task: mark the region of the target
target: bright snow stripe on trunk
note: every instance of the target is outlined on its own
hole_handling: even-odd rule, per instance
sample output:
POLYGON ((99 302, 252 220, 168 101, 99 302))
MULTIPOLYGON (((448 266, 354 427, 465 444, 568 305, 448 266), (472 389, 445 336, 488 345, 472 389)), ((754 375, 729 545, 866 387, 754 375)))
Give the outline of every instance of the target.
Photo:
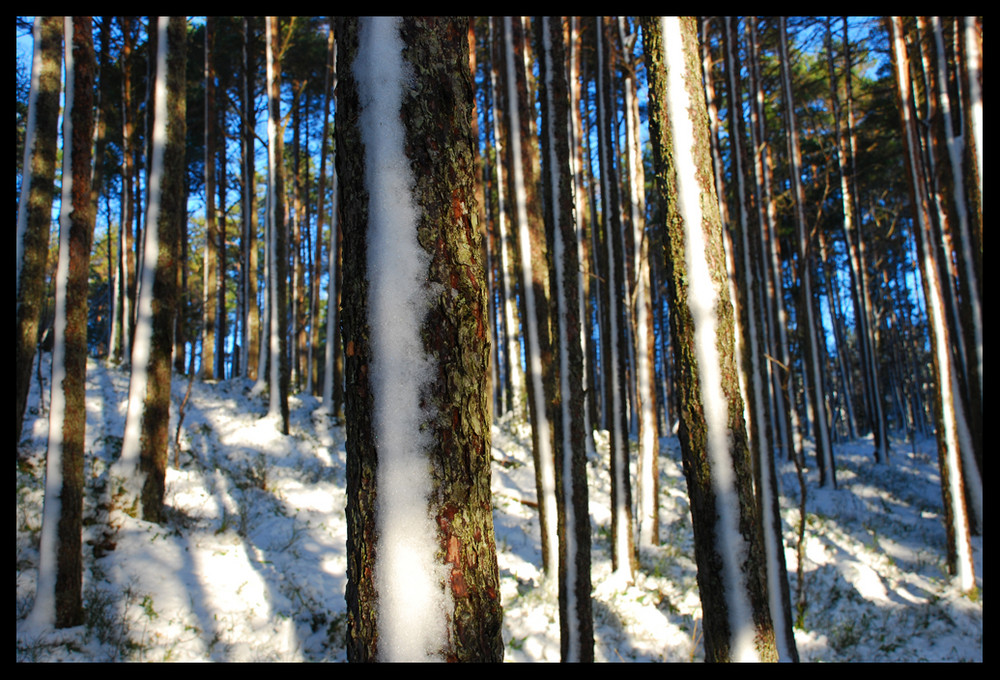
POLYGON ((435 561, 438 542, 436 527, 427 502, 432 490, 427 453, 431 443, 420 427, 430 416, 420 407, 420 392, 433 377, 433 368, 423 348, 420 331, 428 308, 426 273, 430 258, 417 243, 417 207, 412 193, 413 183, 404 149, 405 133, 400 117, 402 97, 411 75, 403 59, 399 19, 379 17, 360 20, 359 46, 354 68, 361 108, 359 123, 365 148, 365 185, 369 195, 367 258, 372 355, 371 372, 374 400, 373 418, 378 456, 377 559, 374 578, 378 597, 378 656, 381 661, 435 660, 447 641, 447 613, 451 610, 448 592, 444 588, 446 568, 435 561))
MULTIPOLYGON (((70 217, 72 203, 72 153, 63 153, 63 177, 60 212, 60 243, 56 274, 56 287, 53 329, 55 341, 52 352, 52 367, 48 442, 42 526, 39 551, 39 569, 35 601, 27 625, 38 630, 55 626, 56 606, 55 592, 57 564, 58 526, 61 513, 63 426, 65 415, 65 395, 63 388, 66 371, 64 342, 67 322, 66 293, 69 272, 70 230, 70 217)), ((65 108, 63 116, 63 133, 64 145, 69 146, 72 139, 72 103, 74 99, 73 28, 72 17, 65 17, 65 108)))
POLYGON ((732 660, 757 660, 754 642, 755 628, 740 566, 747 552, 747 547, 739 530, 739 505, 728 442, 728 406, 722 387, 720 360, 716 346, 716 316, 717 294, 706 256, 706 246, 702 229, 701 188, 697 180, 698 172, 691 150, 694 146, 694 131, 689 112, 690 105, 682 68, 685 58, 679 20, 675 16, 661 19, 667 82, 667 105, 674 144, 678 191, 678 205, 684 222, 686 265, 688 277, 688 302, 694 322, 696 352, 702 401, 706 421, 708 454, 719 517, 716 525, 717 547, 723 561, 723 573, 731 634, 732 660))
POLYGON ((513 160, 511 172, 516 205, 522 273, 524 281, 525 317, 522 321, 527 330, 528 339, 526 355, 536 411, 539 471, 542 481, 542 492, 547 500, 545 504, 548 556, 544 562, 554 571, 558 562, 557 520, 555 502, 555 476, 553 454, 551 447, 551 426, 545 410, 545 399, 542 375, 543 371, 533 281, 533 270, 523 163, 514 59, 511 18, 505 16, 504 21, 510 136, 510 147, 513 160))
POLYGON ((167 30, 169 17, 159 17, 158 29, 157 79, 155 85, 155 105, 152 160, 149 202, 147 212, 145 237, 135 332, 131 363, 131 375, 125 428, 120 462, 130 496, 136 500, 140 497, 144 480, 139 464, 141 426, 148 382, 148 366, 152 340, 153 288, 159 251, 158 240, 158 224, 162 191, 162 179, 166 141, 167 97, 167 30))

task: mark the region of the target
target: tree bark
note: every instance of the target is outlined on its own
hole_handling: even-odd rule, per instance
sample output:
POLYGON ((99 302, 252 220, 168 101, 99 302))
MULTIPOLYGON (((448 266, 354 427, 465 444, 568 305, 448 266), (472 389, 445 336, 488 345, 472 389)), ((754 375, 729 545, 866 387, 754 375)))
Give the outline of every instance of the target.
POLYGON ((348 655, 353 662, 413 658, 464 661, 501 661, 503 652, 499 587, 490 498, 489 344, 486 292, 475 201, 471 125, 473 106, 464 19, 370 19, 338 18, 338 89, 337 168, 340 177, 344 244, 343 326, 347 376, 348 530, 348 655), (390 537, 404 529, 396 502, 415 486, 427 488, 407 515, 416 528, 398 539, 428 557, 429 566, 410 560, 394 570, 399 544, 390 537), (442 619, 430 608, 400 604, 406 614, 395 613, 393 592, 405 600, 420 589, 396 592, 404 576, 420 582, 446 610, 442 619), (424 638, 411 649, 395 637, 401 627, 424 638), (406 155, 397 174, 377 164, 406 155), (390 337, 410 347, 410 354, 402 357, 392 349, 390 337), (404 299, 402 318, 383 306, 404 299), (403 475, 405 489, 396 490, 393 475, 403 475), (379 266, 391 249, 395 255, 391 266, 379 266), (402 211, 403 219, 387 220, 389 211, 402 211), (426 626, 411 618, 430 613, 426 626))
POLYGON ((751 467, 733 352, 733 309, 729 300, 718 203, 711 179, 712 163, 698 57, 696 26, 693 19, 643 19, 643 31, 650 85, 650 127, 657 187, 667 220, 664 229, 672 341, 675 352, 681 415, 679 433, 693 519, 699 588, 703 605, 706 660, 714 661, 741 659, 777 660, 764 576, 765 568, 759 521, 752 491, 751 467))
POLYGON ((25 143, 25 156, 18 217, 17 270, 17 336, 15 353, 16 409, 16 444, 20 442, 23 421, 38 339, 39 320, 44 302, 44 283, 48 251, 57 149, 58 122, 61 85, 62 17, 35 17, 34 56, 28 118, 29 133, 25 143))

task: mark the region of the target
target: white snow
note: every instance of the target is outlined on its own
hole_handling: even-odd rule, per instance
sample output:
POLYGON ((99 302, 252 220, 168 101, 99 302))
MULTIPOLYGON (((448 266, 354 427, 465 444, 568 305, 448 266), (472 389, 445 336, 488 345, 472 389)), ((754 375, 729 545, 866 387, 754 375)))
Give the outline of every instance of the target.
POLYGON ((433 490, 427 453, 432 443, 420 426, 434 415, 421 408, 421 393, 434 378, 433 364, 423 349, 421 330, 429 305, 428 268, 430 256, 417 243, 418 211, 412 196, 413 180, 405 150, 405 133, 400 116, 403 93, 413 75, 402 57, 403 46, 398 18, 377 17, 360 20, 358 52, 354 66, 360 104, 359 125, 365 147, 365 185, 370 199, 367 247, 369 323, 372 349, 371 378, 374 407, 373 420, 379 460, 377 472, 378 505, 376 515, 378 542, 375 575, 377 597, 378 656, 383 661, 435 660, 447 645, 447 613, 452 610, 445 566, 435 558, 438 547, 437 528, 427 500, 433 490))
MULTIPOLYGON (((249 401, 245 394, 253 382, 242 379, 194 384, 181 435, 180 468, 168 467, 166 502, 170 519, 163 527, 107 512, 107 472, 123 429, 128 372, 88 362, 84 590, 89 617, 86 626, 40 635, 27 630, 25 619, 36 593, 48 412, 39 413, 39 386, 32 383, 16 480, 17 659, 45 661, 173 660, 186 661, 345 661, 346 505, 344 430, 313 414, 320 400, 291 396, 291 434, 285 438, 259 417, 268 407, 264 396, 249 401), (95 558, 94 544, 107 551, 95 558), (109 522, 117 531, 105 538, 109 522)), ((802 661, 840 662, 983 661, 983 600, 966 597, 946 572, 940 484, 935 440, 894 441, 893 465, 876 467, 871 460, 871 438, 837 446, 840 489, 817 490, 817 472, 809 470, 804 576, 807 607, 794 631, 802 661)), ((589 459, 596 654, 597 661, 684 661, 704 659, 689 507, 676 436, 660 438, 662 546, 642 549, 634 586, 623 588, 612 579, 608 543, 610 521, 606 431, 596 433, 597 453, 589 459)), ((559 661, 559 630, 556 597, 543 589, 537 511, 521 501, 535 501, 530 436, 505 416, 493 430, 494 519, 504 617, 505 661, 559 661)), ((798 497, 780 499, 791 591, 796 589, 795 529, 798 522, 798 497)), ((794 467, 780 460, 778 470, 789 493, 797 490, 794 467)), ((978 586, 982 587, 982 537, 973 538, 978 586)), ((174 401, 183 399, 185 381, 175 381, 174 401)), ((51 355, 42 353, 46 383, 51 355)))

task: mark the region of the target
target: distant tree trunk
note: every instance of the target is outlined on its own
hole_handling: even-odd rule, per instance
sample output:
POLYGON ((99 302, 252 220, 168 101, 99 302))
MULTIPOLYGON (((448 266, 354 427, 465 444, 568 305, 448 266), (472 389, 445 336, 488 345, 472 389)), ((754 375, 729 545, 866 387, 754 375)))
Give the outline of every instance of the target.
POLYGON ((909 60, 900 16, 886 19, 897 91, 897 103, 900 113, 907 169, 909 176, 921 275, 928 312, 935 382, 934 400, 945 526, 947 535, 947 554, 949 569, 958 579, 958 584, 962 591, 972 591, 976 586, 974 566, 961 460, 960 429, 964 417, 961 398, 956 394, 958 382, 955 376, 946 310, 930 223, 930 202, 924 180, 926 170, 921 159, 916 114, 912 97, 909 60))
POLYGON ((39 574, 34 607, 29 619, 31 626, 65 628, 83 624, 82 589, 82 527, 86 415, 85 392, 87 350, 88 276, 95 217, 91 199, 93 114, 95 67, 92 33, 92 17, 65 18, 66 100, 63 123, 63 161, 59 256, 56 274, 55 311, 48 449, 46 459, 46 483, 39 557, 39 574))
MULTIPOLYGON (((336 417, 333 407, 333 366, 336 340, 339 336, 335 328, 337 297, 336 274, 337 270, 336 261, 338 251, 336 234, 338 228, 337 211, 338 207, 336 174, 334 168, 333 195, 331 209, 330 232, 328 256, 327 305, 326 321, 327 325, 326 335, 323 389, 323 407, 331 417, 336 417)), ((316 271, 320 271, 321 249, 324 219, 327 209, 325 200, 328 150, 330 145, 329 137, 330 123, 330 107, 336 83, 336 46, 334 24, 335 19, 330 17, 327 46, 327 63, 325 72, 323 126, 321 137, 321 151, 319 171, 319 185, 317 211, 317 254, 316 271)), ((314 343, 318 343, 318 322, 315 337, 314 343)), ((316 313, 318 317, 318 300, 316 313)))
POLYGON ((280 126, 280 78, 281 70, 278 17, 266 17, 267 59, 269 166, 268 211, 269 218, 268 277, 269 313, 269 349, 270 365, 269 388, 269 417, 280 417, 280 429, 286 435, 289 430, 289 413, 288 400, 289 380, 287 299, 288 259, 284 204, 285 200, 283 172, 283 139, 280 126))
POLYGON ((202 357, 201 372, 203 378, 210 379, 219 377, 216 371, 217 277, 216 277, 218 237, 216 205, 216 173, 215 168, 216 156, 217 120, 215 108, 215 74, 213 66, 214 17, 208 16, 206 20, 204 54, 205 105, 204 131, 205 139, 204 166, 205 188, 205 241, 203 261, 202 328, 202 357))
POLYGON ((509 222, 509 202, 504 183, 506 160, 506 117, 502 104, 504 97, 501 87, 502 76, 498 73, 504 62, 503 53, 502 34, 496 24, 501 20, 495 17, 490 19, 490 35, 494 50, 490 74, 494 105, 493 114, 493 134, 496 158, 496 178, 498 209, 496 218, 499 244, 500 264, 504 294, 503 306, 507 373, 509 382, 507 410, 512 411, 522 420, 527 420, 527 402, 525 394, 525 377, 521 362, 521 349, 522 337, 519 332, 520 318, 517 307, 516 274, 516 249, 509 222))
POLYGON ((630 583, 633 577, 635 553, 631 513, 631 488, 629 466, 627 407, 624 401, 627 397, 626 360, 626 303, 624 237, 620 218, 619 183, 613 160, 610 137, 614 136, 613 105, 609 43, 602 18, 596 18, 597 40, 598 128, 600 167, 603 199, 604 269, 605 284, 602 289, 607 321, 605 325, 607 342, 603 347, 602 364, 607 369, 606 388, 609 422, 611 493, 611 546, 613 569, 630 583))
POLYGON ((557 389, 553 413, 558 515, 560 632, 562 660, 568 662, 593 662, 593 624, 591 598, 590 530, 584 423, 583 364, 582 328, 580 315, 578 241, 573 216, 573 198, 568 137, 568 92, 563 61, 563 36, 561 20, 539 17, 535 24, 540 64, 543 166, 547 171, 543 178, 546 230, 551 262, 552 324, 557 353, 557 389))
POLYGON ((750 459, 733 357, 733 309, 729 301, 722 245, 722 228, 711 173, 710 140, 698 59, 697 37, 694 19, 644 19, 643 32, 650 86, 650 133, 653 144, 657 188, 666 214, 665 237, 672 342, 676 355, 681 418, 679 433, 693 519, 699 588, 703 605, 706 660, 777 659, 767 597, 763 548, 752 488, 750 459))
POLYGON ((17 224, 17 334, 15 354, 16 408, 16 446, 20 441, 23 421, 38 339, 39 320, 44 302, 44 290, 54 189, 55 168, 57 161, 57 144, 61 72, 62 35, 64 22, 62 17, 35 17, 34 52, 20 201, 17 224))
POLYGON ((820 486, 831 486, 836 489, 836 473, 825 405, 823 370, 820 345, 821 339, 817 331, 818 320, 814 319, 811 257, 807 226, 805 222, 805 199, 800 174, 801 160, 787 49, 786 20, 782 16, 779 21, 782 75, 790 164, 791 181, 795 207, 798 250, 798 263, 801 281, 801 315, 798 321, 804 341, 804 363, 815 412, 815 431, 817 464, 820 472, 820 486))
POLYGON ((503 653, 499 584, 490 501, 490 429, 487 380, 489 329, 479 230, 475 228, 474 168, 471 150, 472 87, 469 77, 465 19, 338 19, 338 95, 337 162, 343 213, 344 256, 343 327, 347 360, 348 550, 348 656, 352 661, 385 660, 501 661, 503 653))
POLYGON ((532 428, 532 442, 541 532, 542 562, 547 576, 555 576, 558 563, 557 514, 555 475, 550 405, 552 390, 552 345, 549 330, 549 311, 548 260, 537 180, 537 158, 534 152, 527 77, 524 54, 526 43, 520 20, 504 17, 503 22, 505 80, 507 96, 508 156, 511 173, 509 186, 521 271, 521 317, 524 329, 528 405, 532 428))

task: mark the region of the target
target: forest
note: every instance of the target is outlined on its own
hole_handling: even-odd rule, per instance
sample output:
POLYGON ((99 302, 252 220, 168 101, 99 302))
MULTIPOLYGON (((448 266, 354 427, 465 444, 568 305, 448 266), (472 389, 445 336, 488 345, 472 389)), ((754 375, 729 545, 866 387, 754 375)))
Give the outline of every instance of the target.
POLYGON ((16 159, 17 661, 983 661, 982 17, 209 17, 16 17, 16 159))

